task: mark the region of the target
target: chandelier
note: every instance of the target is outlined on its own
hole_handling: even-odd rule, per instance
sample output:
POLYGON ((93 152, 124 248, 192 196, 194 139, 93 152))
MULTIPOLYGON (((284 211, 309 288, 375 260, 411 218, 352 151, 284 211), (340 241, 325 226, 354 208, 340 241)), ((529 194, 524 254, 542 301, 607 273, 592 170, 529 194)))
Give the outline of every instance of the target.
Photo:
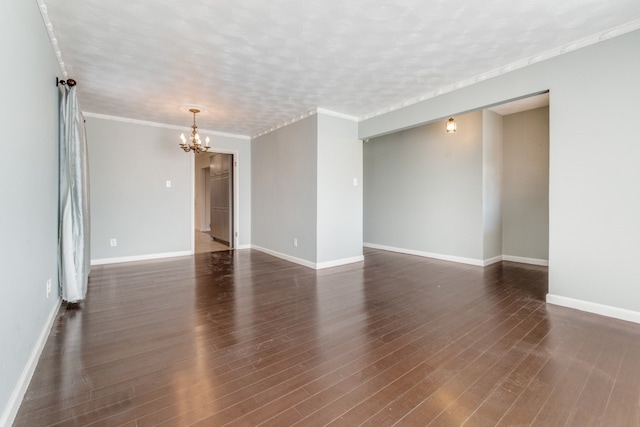
POLYGON ((181 141, 179 145, 185 152, 194 151, 196 154, 201 152, 205 152, 209 150, 210 137, 206 137, 204 146, 202 145, 200 137, 197 130, 196 119, 195 121, 196 114, 200 112, 200 110, 195 108, 190 108, 189 112, 193 113, 193 122, 192 129, 190 137, 190 144, 188 144, 186 139, 184 133, 181 133, 180 138, 181 141))

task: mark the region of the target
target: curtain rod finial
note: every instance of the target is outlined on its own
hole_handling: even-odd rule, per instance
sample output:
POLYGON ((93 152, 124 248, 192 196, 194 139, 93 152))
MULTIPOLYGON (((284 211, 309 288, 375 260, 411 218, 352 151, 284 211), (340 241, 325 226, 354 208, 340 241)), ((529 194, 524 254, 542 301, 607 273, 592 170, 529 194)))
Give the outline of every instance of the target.
POLYGON ((67 85, 70 87, 72 87, 76 85, 76 81, 72 79, 62 80, 60 80, 57 76, 56 79, 56 84, 57 88, 59 85, 67 85))

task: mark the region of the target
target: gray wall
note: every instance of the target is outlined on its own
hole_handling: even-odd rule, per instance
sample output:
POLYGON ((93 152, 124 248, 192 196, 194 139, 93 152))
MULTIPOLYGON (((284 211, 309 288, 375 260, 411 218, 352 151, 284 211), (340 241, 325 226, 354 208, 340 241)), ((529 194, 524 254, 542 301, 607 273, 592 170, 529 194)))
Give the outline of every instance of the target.
POLYGON ((482 193, 483 187, 482 112, 477 112, 455 117, 459 130, 453 134, 445 133, 445 120, 369 140, 364 145, 364 241, 368 243, 435 254, 481 260, 483 256, 483 208, 482 193))
POLYGON ((482 110, 482 117, 483 122, 482 129, 483 173, 483 189, 482 193, 483 207, 483 259, 486 260, 503 255, 502 240, 502 215, 501 206, 502 202, 503 168, 503 123, 502 116, 489 110, 482 110))
POLYGON ((318 125, 318 161, 317 174, 318 201, 317 226, 318 239, 317 262, 325 262, 362 256, 363 229, 362 142, 357 139, 357 122, 320 113, 317 115, 318 125), (358 182, 354 186, 354 178, 358 182))
POLYGON ((252 175, 253 183, 252 210, 252 227, 253 245, 287 256, 294 257, 322 267, 321 263, 328 263, 362 256, 362 144, 357 138, 357 122, 322 113, 318 113, 252 140, 252 175), (293 243, 294 237, 298 242, 297 248, 293 243))
POLYGON ((192 170, 193 154, 184 152, 177 147, 177 131, 169 129, 88 117, 86 124, 90 166, 92 259, 105 259, 187 251, 191 250, 192 234, 192 170), (110 247, 110 238, 117 238, 117 247, 110 247), (168 179, 173 183, 170 189, 165 184, 168 179))
POLYGON ((60 72, 36 2, 19 0, 3 0, 0 4, 0 49, 3 65, 0 69, 0 80, 3 84, 0 106, 0 126, 3 130, 0 160, 0 192, 2 199, 0 206, 0 349, 0 425, 4 416, 10 416, 8 404, 50 315, 59 303, 57 296, 57 170, 58 90, 55 86, 55 78, 60 72), (46 299, 46 280, 52 278, 52 295, 46 299))
POLYGON ((502 212, 502 238, 503 254, 513 256, 544 260, 548 260, 549 246, 549 107, 537 109, 509 115, 503 116, 504 130, 504 174, 502 212))
POLYGON ((550 89, 550 101, 549 292, 556 295, 640 312, 640 270, 636 267, 640 254, 640 192, 637 184, 640 180, 640 146, 637 128, 640 64, 640 30, 620 36, 417 103, 361 122, 359 128, 359 138, 366 138, 433 121, 461 111, 468 111, 550 89))
MULTIPOLYGON (((87 117, 86 122, 90 165, 92 224, 92 260, 134 257, 190 251, 194 230, 198 225, 192 216, 193 196, 198 189, 193 187, 198 183, 194 178, 194 153, 181 151, 176 142, 180 131, 170 128, 91 117, 87 117), (110 247, 109 241, 112 237, 117 239, 117 247, 110 247), (171 180, 172 187, 166 188, 166 180, 171 180)), ((248 245, 251 240, 251 149, 249 140, 211 134, 212 150, 237 151, 239 194, 239 236, 238 245, 248 245)))
POLYGON ((317 211, 317 115, 311 116, 252 140, 252 244, 279 253, 315 263, 317 258, 317 241, 316 237, 317 211), (298 246, 294 247, 293 238, 298 238, 298 246))

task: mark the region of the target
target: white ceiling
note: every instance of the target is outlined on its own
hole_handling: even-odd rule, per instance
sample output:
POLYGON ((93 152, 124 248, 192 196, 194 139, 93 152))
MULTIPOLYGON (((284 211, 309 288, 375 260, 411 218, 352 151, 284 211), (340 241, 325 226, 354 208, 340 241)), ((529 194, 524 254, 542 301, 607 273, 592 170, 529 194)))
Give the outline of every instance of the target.
POLYGON ((570 50, 575 42, 614 29, 640 20, 640 0, 527 0, 518 2, 465 0, 332 0, 314 1, 292 0, 195 0, 183 2, 172 0, 38 0, 47 22, 48 18, 67 75, 77 81, 81 109, 88 112, 188 127, 192 116, 178 109, 181 104, 205 105, 208 111, 198 116, 199 128, 244 135, 255 135, 318 107, 359 118, 368 117, 397 105, 444 88, 554 49, 570 50))

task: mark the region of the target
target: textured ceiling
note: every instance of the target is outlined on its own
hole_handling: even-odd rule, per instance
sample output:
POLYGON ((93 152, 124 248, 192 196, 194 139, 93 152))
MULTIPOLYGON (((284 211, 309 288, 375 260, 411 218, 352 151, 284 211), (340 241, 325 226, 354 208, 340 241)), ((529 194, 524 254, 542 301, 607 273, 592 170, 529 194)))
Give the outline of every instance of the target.
POLYGON ((244 135, 254 135, 318 107, 360 118, 370 116, 389 107, 538 54, 640 19, 640 0, 528 0, 517 2, 498 0, 394 0, 325 0, 321 1, 285 0, 196 0, 181 2, 174 0, 135 1, 131 0, 39 0, 43 12, 50 20, 52 33, 69 77, 78 80, 79 103, 83 111, 182 126, 190 125, 191 115, 177 109, 180 104, 206 105, 208 112, 198 116, 199 128, 244 135))

